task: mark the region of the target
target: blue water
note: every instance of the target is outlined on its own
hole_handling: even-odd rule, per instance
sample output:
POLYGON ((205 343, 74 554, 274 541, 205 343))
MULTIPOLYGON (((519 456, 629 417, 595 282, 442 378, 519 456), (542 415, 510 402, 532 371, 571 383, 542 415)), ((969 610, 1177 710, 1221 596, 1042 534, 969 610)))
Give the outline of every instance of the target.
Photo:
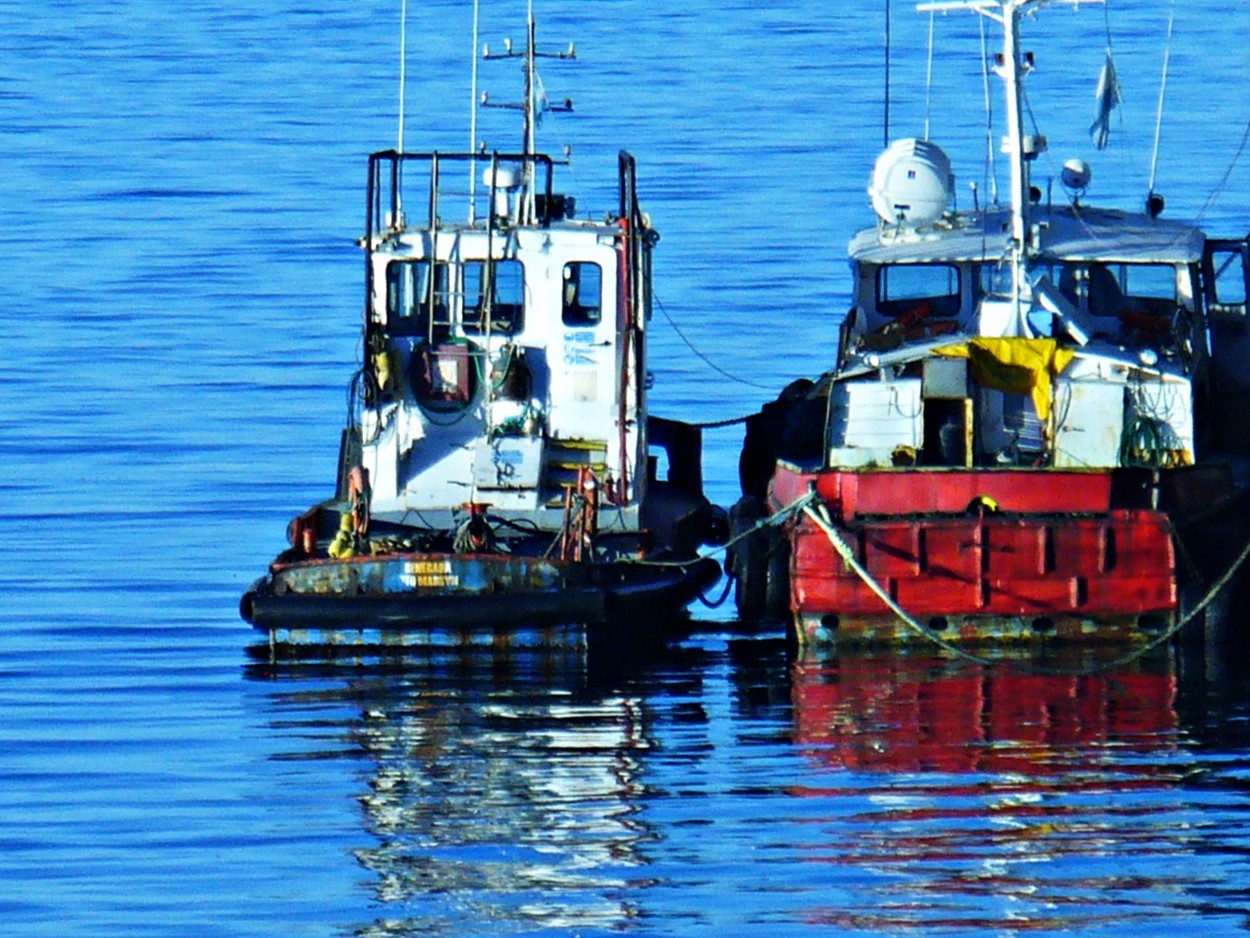
MULTIPOLYGON (((722 611, 697 610, 690 633, 650 655, 433 653, 387 667, 254 664, 236 599, 281 545, 287 518, 329 493, 359 327, 364 157, 397 141, 399 2, 2 3, 0 7, 0 190, 5 353, 0 362, 0 541, 6 545, 0 627, 0 931, 21 936, 878 933, 1238 933, 1250 924, 1250 689, 1237 657, 1155 661, 1094 678, 1043 677, 922 659, 791 659, 779 634, 743 635, 722 611)), ((707 422, 746 414, 796 376, 818 374, 833 358, 832 324, 848 304, 844 244, 868 218, 865 185, 883 138, 882 5, 597 2, 538 9, 541 43, 577 42, 579 61, 545 69, 547 86, 577 109, 544 122, 543 142, 574 147, 569 187, 592 214, 612 208, 616 150, 635 152, 644 204, 662 233, 650 358, 657 411, 707 422)), ((1031 107, 1051 143, 1050 168, 1079 153, 1095 166, 1091 196, 1137 207, 1146 193, 1169 3, 1126 1, 1047 9, 1025 32, 1040 65, 1029 86, 1031 107), (1124 93, 1109 151, 1093 156, 1086 135, 1109 28, 1124 93)), ((1250 157, 1235 160, 1250 113, 1250 8, 1229 0, 1178 3, 1156 186, 1175 217, 1202 216, 1213 233, 1245 234, 1250 157)), ((931 133, 952 154, 964 202, 971 180, 988 193, 976 18, 966 13, 937 19, 931 105, 925 109, 928 18, 895 3, 890 112, 894 136, 931 133)), ((470 3, 412 5, 406 145, 456 150, 467 145, 470 3)), ((707 433, 709 495, 726 505, 736 497, 737 428, 707 433)), ((484 10, 483 42, 523 37, 524 4, 516 0, 484 10)), ((481 83, 499 101, 516 95, 514 66, 483 67, 481 83)), ((514 147, 516 128, 484 114, 482 137, 514 147)))

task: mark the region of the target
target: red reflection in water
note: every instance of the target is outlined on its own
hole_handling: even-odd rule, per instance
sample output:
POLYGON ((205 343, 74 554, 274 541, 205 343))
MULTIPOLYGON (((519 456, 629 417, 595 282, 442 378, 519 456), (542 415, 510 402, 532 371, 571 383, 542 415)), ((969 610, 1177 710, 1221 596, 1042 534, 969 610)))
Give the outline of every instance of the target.
POLYGON ((1035 777, 1060 771, 1055 754, 1072 755, 1111 744, 1120 752, 1150 752, 1174 745, 1176 680, 1169 662, 1155 662, 1092 675, 1029 673, 1027 662, 1012 662, 991 668, 949 661, 885 656, 853 656, 795 663, 791 682, 796 741, 816 758, 832 766, 858 770, 1023 773, 1035 777))

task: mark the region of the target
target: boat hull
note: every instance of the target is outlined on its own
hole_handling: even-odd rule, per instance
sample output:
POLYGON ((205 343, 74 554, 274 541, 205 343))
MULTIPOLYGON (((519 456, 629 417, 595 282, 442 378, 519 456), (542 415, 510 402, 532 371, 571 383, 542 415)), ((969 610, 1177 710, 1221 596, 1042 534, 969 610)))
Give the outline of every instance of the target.
POLYGON ((1060 640, 1144 643, 1176 623, 1181 613, 1185 582, 1176 515, 1159 506, 1159 487, 1142 486, 1140 475, 1118 477, 1114 471, 1002 470, 802 470, 781 462, 773 481, 770 506, 775 510, 814 490, 823 522, 847 546, 867 577, 844 561, 830 534, 810 516, 799 514, 788 526, 790 608, 801 645, 844 644, 908 644, 933 638, 960 643, 1060 640), (868 579, 908 615, 910 623, 887 605, 868 579))
POLYGON ((539 623, 623 623, 631 616, 679 611, 714 584, 722 571, 714 559, 698 558, 679 563, 650 563, 624 560, 587 563, 568 562, 555 559, 493 554, 423 553, 329 559, 308 559, 274 564, 269 574, 256 581, 241 598, 240 614, 257 629, 305 634, 371 629, 394 633, 482 628, 498 633, 539 623))

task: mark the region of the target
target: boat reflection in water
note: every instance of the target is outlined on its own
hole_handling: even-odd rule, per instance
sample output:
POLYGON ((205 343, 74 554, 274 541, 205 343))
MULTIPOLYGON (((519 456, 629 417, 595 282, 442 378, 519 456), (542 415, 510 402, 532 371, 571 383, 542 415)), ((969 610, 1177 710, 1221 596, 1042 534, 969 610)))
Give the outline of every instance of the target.
POLYGON ((1086 668, 1063 666, 1031 670, 1027 661, 1005 661, 1001 667, 989 668, 951 660, 893 655, 803 659, 794 666, 793 694, 797 741, 816 758, 844 768, 887 771, 1020 772, 1035 777, 1069 769, 1074 752, 1092 760, 1173 746, 1179 720, 1174 709, 1178 685, 1170 662, 1165 657, 1104 673, 1075 673, 1086 668))
MULTIPOLYGON (((469 645, 427 649, 367 662, 258 664, 270 679, 295 680, 292 699, 279 701, 281 709, 324 708, 332 696, 353 711, 341 727, 353 759, 362 760, 367 782, 357 786, 365 842, 350 851, 370 876, 364 884, 381 910, 379 920, 356 929, 355 935, 464 934, 465 923, 508 922, 513 927, 566 930, 617 928, 637 915, 628 897, 645 884, 638 844, 655 838, 641 820, 639 766, 643 753, 650 748, 641 700, 618 690, 613 671, 601 672, 596 650, 469 645), (321 674, 330 684, 309 684, 321 674)), ((613 655, 610 669, 624 660, 613 655)))
POLYGON ((1200 847, 1186 786, 1196 768, 1177 709, 1178 683, 1173 662, 1165 655, 1096 674, 1046 673, 1022 660, 993 667, 922 657, 841 655, 835 659, 805 658, 792 666, 793 737, 820 781, 795 788, 794 795, 823 802, 835 815, 828 848, 810 843, 810 859, 870 877, 853 901, 810 910, 810 919, 847 928, 896 932, 940 927, 987 934, 1036 927, 1079 930, 1103 924, 1118 927, 1194 902, 1184 859, 1200 847))
MULTIPOLYGON (((632 656, 616 645, 561 650, 478 644, 313 663, 272 662, 258 649, 282 762, 316 762, 315 771, 286 773, 274 800, 307 804, 310 776, 365 903, 356 935, 690 933, 790 935, 829 925, 837 932, 997 934, 1027 930, 1148 934, 1244 919, 1243 889, 1226 890, 1217 868, 1241 869, 1246 849, 1244 771, 1227 757, 1246 751, 1244 706, 1222 704, 1202 675, 1179 671, 1169 654, 1087 675, 1042 673, 1035 658, 993 667, 913 655, 792 656, 783 637, 741 635, 719 628, 632 656)), ((1046 660, 1046 666, 1087 666, 1081 661, 1046 660)))

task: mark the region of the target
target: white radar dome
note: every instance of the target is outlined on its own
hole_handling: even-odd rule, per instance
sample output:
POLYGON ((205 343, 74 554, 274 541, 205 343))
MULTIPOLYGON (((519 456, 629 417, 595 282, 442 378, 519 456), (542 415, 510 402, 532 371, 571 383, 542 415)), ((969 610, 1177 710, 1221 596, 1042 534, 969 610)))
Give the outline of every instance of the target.
POLYGON ((954 185, 949 159, 940 147, 928 141, 908 138, 893 143, 877 158, 868 191, 875 211, 884 222, 915 228, 931 224, 941 218, 949 206, 954 185))
POLYGON ((489 187, 493 185, 496 190, 511 190, 519 186, 521 179, 521 168, 512 164, 499 163, 492 166, 488 166, 482 171, 483 184, 489 187))
POLYGON ((1073 158, 1066 161, 1063 165, 1061 173, 1061 179, 1064 186, 1070 190, 1082 191, 1088 187, 1092 177, 1092 171, 1088 163, 1078 158, 1073 158))

